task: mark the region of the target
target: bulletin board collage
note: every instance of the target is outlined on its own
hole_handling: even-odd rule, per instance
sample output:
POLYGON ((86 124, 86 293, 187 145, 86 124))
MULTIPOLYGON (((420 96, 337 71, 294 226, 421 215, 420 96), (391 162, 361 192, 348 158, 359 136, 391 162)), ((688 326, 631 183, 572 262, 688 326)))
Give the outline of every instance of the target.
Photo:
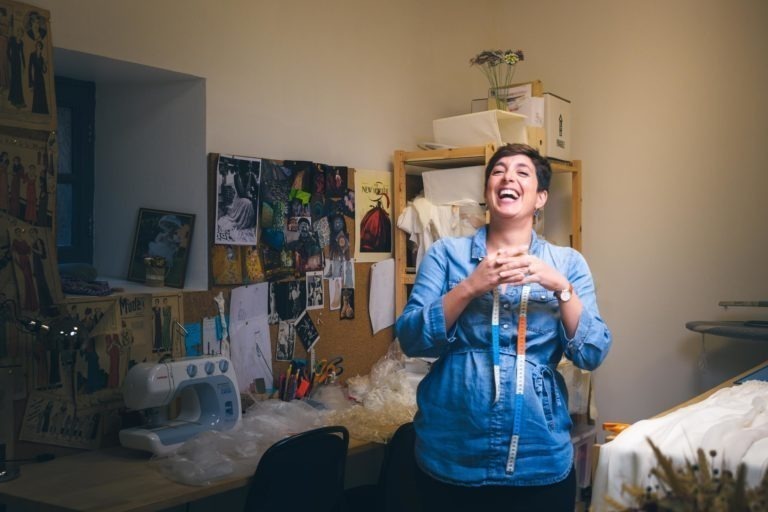
MULTIPOLYGON (((272 374, 276 375, 294 359, 306 357, 310 348, 325 357, 345 356, 349 368, 367 369, 383 354, 392 338, 391 331, 375 337, 368 320, 369 270, 372 264, 392 257, 393 223, 391 216, 391 173, 387 171, 369 171, 308 161, 282 160, 212 153, 208 156, 209 178, 210 290, 232 291, 236 288, 261 283, 266 289, 270 345, 263 352, 272 356, 272 374)), ((198 316, 195 305, 185 299, 185 317, 189 320, 198 316)))

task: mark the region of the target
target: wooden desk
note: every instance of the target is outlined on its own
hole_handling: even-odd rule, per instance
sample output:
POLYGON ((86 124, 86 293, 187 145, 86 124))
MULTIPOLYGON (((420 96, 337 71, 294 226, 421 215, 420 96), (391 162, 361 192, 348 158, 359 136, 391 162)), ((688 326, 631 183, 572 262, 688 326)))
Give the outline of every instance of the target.
MULTIPOLYGON (((115 447, 58 458, 44 463, 22 465, 20 478, 0 484, 0 503, 26 510, 41 512, 83 511, 106 512, 133 512, 162 510, 176 507, 180 510, 195 509, 187 504, 239 489, 244 497, 250 477, 224 479, 207 486, 190 486, 169 480, 163 476, 149 463, 150 454, 121 447, 115 447)), ((383 445, 350 439, 348 463, 359 457, 369 458, 380 457, 383 453, 383 445)))

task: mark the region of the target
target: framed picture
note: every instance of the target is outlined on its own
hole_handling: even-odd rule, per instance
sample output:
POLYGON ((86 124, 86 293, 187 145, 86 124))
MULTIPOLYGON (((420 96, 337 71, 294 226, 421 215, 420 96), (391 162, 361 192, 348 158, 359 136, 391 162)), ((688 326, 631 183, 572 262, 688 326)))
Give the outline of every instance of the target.
POLYGON ((194 214, 140 208, 137 223, 127 279, 131 281, 142 282, 147 282, 147 266, 145 259, 152 258, 151 262, 154 267, 162 269, 165 286, 183 288, 195 218, 194 214))

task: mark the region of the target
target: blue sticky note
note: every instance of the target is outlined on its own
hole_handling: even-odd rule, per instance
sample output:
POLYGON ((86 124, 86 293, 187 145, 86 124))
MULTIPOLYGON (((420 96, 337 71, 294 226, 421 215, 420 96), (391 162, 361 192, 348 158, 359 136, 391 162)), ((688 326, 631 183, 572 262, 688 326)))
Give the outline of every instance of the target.
POLYGON ((185 352, 187 356, 196 356, 203 355, 201 350, 202 344, 202 330, 201 325, 198 321, 197 323, 185 323, 184 327, 187 332, 185 339, 185 352))

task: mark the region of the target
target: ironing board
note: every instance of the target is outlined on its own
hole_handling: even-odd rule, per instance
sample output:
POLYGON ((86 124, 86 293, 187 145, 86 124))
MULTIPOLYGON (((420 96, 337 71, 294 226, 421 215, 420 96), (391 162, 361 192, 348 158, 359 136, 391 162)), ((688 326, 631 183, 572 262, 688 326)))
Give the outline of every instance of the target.
POLYGON ((687 329, 704 334, 708 334, 732 338, 758 340, 768 341, 768 322, 760 321, 692 321, 685 324, 687 329))

